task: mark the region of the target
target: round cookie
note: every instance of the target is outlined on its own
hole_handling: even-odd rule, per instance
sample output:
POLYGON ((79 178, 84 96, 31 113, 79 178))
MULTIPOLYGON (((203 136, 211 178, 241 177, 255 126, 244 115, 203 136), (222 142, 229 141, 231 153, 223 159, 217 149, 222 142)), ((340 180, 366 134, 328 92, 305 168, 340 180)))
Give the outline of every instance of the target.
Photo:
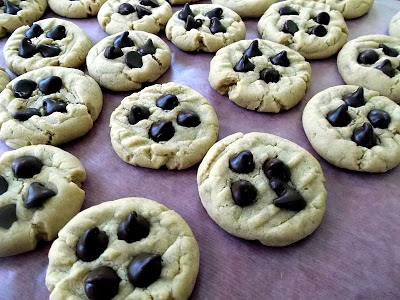
POLYGON ((389 29, 389 33, 390 35, 395 37, 400 38, 400 10, 391 20, 389 29))
POLYGON ((400 103, 400 39, 394 37, 383 35, 367 35, 355 39, 347 43, 339 53, 337 60, 338 70, 346 84, 362 86, 369 89, 377 91, 381 94, 388 97, 398 103, 400 103))
POLYGON ((169 3, 165 0, 109 0, 101 8, 98 15, 98 21, 101 27, 109 34, 114 34, 130 30, 138 30, 156 34, 165 27, 166 24, 172 15, 172 9, 169 3))
POLYGON ((297 52, 292 50, 285 46, 265 40, 243 40, 227 46, 219 50, 211 61, 210 66, 209 82, 213 88, 223 95, 228 94, 231 101, 244 108, 261 112, 278 112, 289 109, 296 105, 304 96, 306 90, 310 83, 311 71, 310 64, 297 52))
POLYGON ((78 67, 84 63, 87 54, 92 44, 88 35, 74 23, 56 18, 49 18, 34 23, 31 27, 25 26, 17 28, 7 41, 4 47, 4 56, 8 68, 18 75, 47 66, 57 66, 74 68, 78 67))
POLYGON ((243 18, 257 18, 261 17, 271 4, 272 5, 279 0, 248 0, 244 1, 230 0, 212 0, 212 3, 224 6, 229 8, 234 11, 238 14, 243 18))
POLYGON ((326 4, 312 1, 300 0, 293 0, 276 3, 270 6, 270 7, 261 18, 258 24, 258 30, 262 38, 285 45, 301 54, 307 59, 321 59, 329 57, 338 52, 347 41, 348 31, 347 26, 341 13, 332 9, 326 4))
POLYGON ((10 80, 11 80, 9 76, 5 70, 4 68, 0 67, 0 92, 4 89, 10 80))
POLYGON ((210 217, 221 227, 230 234, 249 240, 258 240, 263 244, 269 246, 286 246, 302 239, 309 235, 319 226, 325 211, 327 193, 323 185, 324 179, 320 165, 312 155, 299 146, 287 140, 274 135, 263 133, 236 133, 225 138, 216 143, 208 152, 199 167, 197 177, 199 193, 203 205, 210 217))
POLYGON ((16 29, 24 25, 28 25, 39 19, 44 13, 47 7, 47 0, 0 0, 0 38, 4 36, 8 33, 12 33, 16 29))
POLYGON ((44 144, 59 145, 84 135, 91 129, 102 108, 103 100, 101 89, 95 81, 80 70, 58 67, 46 67, 38 70, 29 72, 14 79, 0 95, 0 137, 10 148, 17 148, 29 145, 44 144))
POLYGON ((165 166, 169 169, 183 169, 191 167, 200 161, 217 139, 218 133, 218 121, 215 111, 207 100, 202 95, 188 87, 174 83, 167 83, 148 87, 123 99, 120 106, 112 113, 110 122, 112 146, 120 158, 132 165, 157 169, 165 166))
POLYGON ((59 231, 70 219, 78 213, 82 205, 85 193, 81 188, 82 183, 86 180, 86 173, 84 167, 76 157, 58 148, 48 145, 26 146, 17 150, 4 153, 0 159, 0 257, 13 255, 35 249, 39 240, 51 241, 56 238, 59 231))
POLYGON ((168 22, 165 30, 167 38, 180 49, 186 51, 198 51, 215 52, 225 46, 245 38, 246 32, 246 28, 244 23, 238 14, 226 7, 210 4, 203 4, 193 5, 185 4, 183 9, 176 12, 168 22))
POLYGON ((191 230, 184 220, 177 213, 154 201, 142 198, 126 198, 107 202, 89 208, 81 212, 66 225, 59 233, 59 237, 53 244, 49 252, 49 264, 46 277, 46 285, 51 292, 50 299, 157 299, 161 300, 174 299, 188 299, 194 287, 199 267, 199 248, 191 230))
POLYGON ((64 17, 71 18, 86 18, 97 15, 101 7, 107 0, 48 0, 49 7, 57 14, 64 17))
POLYGON ((374 91, 355 86, 342 85, 329 88, 315 95, 307 104, 303 113, 303 127, 310 142, 317 153, 330 163, 338 167, 356 171, 371 172, 384 172, 397 166, 400 162, 400 108, 396 103, 374 91))
POLYGON ((313 0, 320 2, 328 4, 333 9, 338 11, 342 13, 343 17, 346 19, 352 19, 360 17, 367 13, 372 7, 374 3, 374 0, 313 0))

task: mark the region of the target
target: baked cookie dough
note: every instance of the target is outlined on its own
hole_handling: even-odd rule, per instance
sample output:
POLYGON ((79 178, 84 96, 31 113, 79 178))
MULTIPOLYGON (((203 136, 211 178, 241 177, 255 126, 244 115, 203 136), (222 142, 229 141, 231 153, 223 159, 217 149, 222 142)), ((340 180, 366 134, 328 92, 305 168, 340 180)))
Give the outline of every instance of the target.
POLYGON ((140 31, 125 31, 125 32, 106 37, 97 44, 90 50, 86 61, 89 74, 102 86, 114 91, 126 91, 140 89, 143 83, 155 81, 168 69, 171 63, 171 53, 169 48, 165 42, 159 37, 149 33, 140 31))
POLYGON ((156 34, 165 27, 166 24, 172 15, 172 9, 169 3, 165 0, 108 0, 99 11, 98 18, 99 23, 104 30, 109 34, 114 34, 130 30, 138 30, 156 34))
POLYGON ((66 225, 59 233, 59 237, 53 244, 49 252, 49 264, 46 277, 46 285, 51 292, 50 299, 156 299, 160 300, 177 299, 188 299, 195 284, 199 267, 199 248, 191 230, 185 221, 177 213, 154 201, 142 198, 126 198, 107 202, 89 208, 81 212, 66 225))
POLYGON ((260 112, 273 112, 275 113, 292 108, 303 98, 310 83, 311 72, 311 68, 309 63, 305 61, 303 56, 285 46, 265 40, 260 40, 243 40, 227 46, 219 50, 211 61, 210 66, 209 82, 213 88, 223 95, 228 94, 230 100, 242 107, 260 112))
POLYGON ((23 26, 14 31, 14 32, 7 41, 4 47, 4 55, 6 63, 9 69, 18 75, 47 66, 58 66, 74 68, 78 67, 84 63, 87 54, 92 44, 88 35, 74 23, 56 18, 50 18, 36 22, 31 26, 23 26))
POLYGON ((313 0, 315 1, 325 3, 329 5, 333 9, 338 11, 342 13, 343 17, 346 19, 352 19, 360 17, 367 13, 372 7, 374 3, 374 0, 313 0))
POLYGON ((12 33, 16 29, 24 25, 29 25, 40 18, 44 13, 47 7, 47 0, 0 0, 0 38, 4 36, 8 33, 12 33))
POLYGON ((337 59, 338 69, 344 81, 350 85, 358 85, 373 90, 378 91, 381 95, 386 96, 400 104, 400 39, 394 37, 383 35, 367 35, 354 39, 347 43, 339 53, 337 59))
POLYGON ((167 83, 148 87, 123 99, 120 106, 112 113, 110 122, 111 132, 111 141, 114 149, 120 158, 132 165, 157 169, 165 166, 169 169, 183 169, 191 167, 200 161, 212 145, 216 142, 218 134, 218 121, 215 111, 207 100, 202 95, 188 87, 174 83, 167 83))
POLYGON ((301 54, 307 59, 321 59, 329 57, 338 52, 347 41, 348 31, 347 26, 341 13, 332 9, 326 4, 312 1, 300 0, 293 0, 276 3, 270 6, 270 7, 261 18, 258 24, 258 30, 262 38, 285 45, 301 54))
POLYGON ((0 67, 0 93, 3 89, 4 90, 5 87, 11 79, 10 78, 6 71, 5 72, 4 68, 0 67))
POLYGON ((248 0, 244 1, 230 0, 212 0, 212 3, 224 6, 229 8, 234 11, 238 14, 243 18, 258 18, 262 16, 269 6, 277 2, 279 0, 248 0))
POLYGON ((166 37, 175 45, 179 48, 185 51, 198 51, 215 52, 225 46, 245 38, 246 32, 246 28, 244 23, 238 14, 226 7, 210 4, 203 4, 193 5, 185 4, 183 9, 176 12, 168 22, 166 28, 166 37))
POLYGON ((325 211, 327 193, 323 185, 324 179, 320 165, 312 155, 299 146, 287 140, 274 135, 263 133, 236 133, 225 138, 216 143, 208 152, 199 167, 197 177, 199 193, 203 205, 210 217, 221 227, 230 234, 249 240, 258 240, 263 244, 269 246, 286 246, 302 239, 311 234, 319 226, 325 211))
POLYGON ((0 95, 0 137, 10 148, 17 148, 29 145, 44 144, 59 145, 84 135, 91 129, 102 108, 103 100, 101 89, 95 81, 80 70, 58 67, 46 67, 38 70, 29 72, 14 79, 0 95))
POLYGON ((101 7, 107 0, 48 0, 49 7, 57 14, 69 18, 86 18, 97 15, 101 7))
POLYGON ((343 85, 329 88, 315 95, 307 104, 303 113, 303 127, 310 142, 317 153, 330 163, 338 167, 356 171, 371 172, 384 172, 397 166, 400 162, 400 108, 396 103, 374 91, 355 86, 343 85))
POLYGON ((84 167, 76 157, 56 147, 45 145, 23 147, 17 150, 4 153, 0 159, 0 257, 13 255, 35 249, 39 240, 51 241, 56 238, 59 231, 70 219, 78 213, 83 202, 85 193, 81 188, 82 183, 87 179, 84 167))
POLYGON ((389 29, 389 33, 390 35, 395 37, 400 38, 400 10, 391 20, 389 29))

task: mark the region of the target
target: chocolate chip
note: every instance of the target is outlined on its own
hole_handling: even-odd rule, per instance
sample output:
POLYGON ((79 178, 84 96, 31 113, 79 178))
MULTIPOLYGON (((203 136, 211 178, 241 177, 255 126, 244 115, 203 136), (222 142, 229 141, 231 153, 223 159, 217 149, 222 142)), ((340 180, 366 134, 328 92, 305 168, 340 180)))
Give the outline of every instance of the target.
POLYGON ((216 8, 206 13, 205 16, 209 18, 210 19, 214 18, 214 17, 220 20, 222 18, 223 10, 224 9, 217 7, 219 8, 216 8))
POLYGON ((285 190, 283 192, 278 198, 274 199, 274 205, 279 208, 282 208, 294 211, 299 211, 305 208, 306 204, 306 202, 300 193, 288 185, 287 185, 285 190))
POLYGON ((333 126, 338 127, 343 127, 348 125, 351 121, 351 117, 349 113, 348 112, 348 104, 344 104, 333 110, 328 113, 327 118, 328 122, 333 126))
POLYGON ((270 58, 271 62, 275 65, 279 65, 285 67, 286 67, 290 66, 290 62, 288 58, 287 53, 286 51, 281 51, 281 52, 270 58))
POLYGON ((18 55, 24 58, 29 58, 36 54, 37 52, 36 46, 32 44, 31 40, 27 38, 23 38, 20 43, 20 45, 18 51, 18 55))
POLYGON ((14 222, 18 220, 16 213, 16 204, 10 204, 0 207, 0 227, 7 229, 9 229, 12 225, 14 222))
POLYGON ((291 20, 286 20, 284 24, 282 30, 282 32, 294 35, 299 29, 295 22, 291 20))
POLYGON ((114 46, 119 48, 130 47, 134 46, 134 42, 129 38, 129 33, 127 30, 120 35, 115 38, 113 42, 113 44, 114 46))
POLYGON ((348 105, 352 107, 359 107, 364 105, 365 103, 364 96, 364 92, 363 87, 359 87, 354 93, 350 93, 344 96, 343 101, 348 105))
POLYGON ((109 240, 106 233, 102 231, 97 227, 93 227, 85 231, 85 232, 80 238, 77 244, 76 249, 76 253, 78 258, 83 261, 88 262, 92 261, 98 258, 106 249, 108 245, 109 240))
POLYGON ((36 82, 28 79, 23 79, 16 82, 13 87, 13 93, 15 97, 20 98, 28 99, 32 94, 36 88, 37 86, 36 82))
POLYGON ((234 68, 234 71, 239 72, 244 72, 253 71, 255 67, 255 65, 251 62, 246 54, 243 54, 243 55, 239 61, 234 68))
POLYGON ((61 78, 57 76, 50 76, 40 81, 38 85, 41 92, 46 95, 59 92, 61 88, 63 83, 61 78))
POLYGON ((13 118, 14 118, 20 121, 25 121, 29 119, 33 116, 38 115, 36 116, 41 116, 41 114, 39 110, 35 108, 27 108, 21 111, 17 112, 16 112, 12 114, 13 118))
POLYGON ((156 53, 156 48, 153 43, 152 39, 149 38, 143 46, 139 49, 139 53, 144 56, 148 54, 153 55, 156 53))
POLYGON ((52 197, 56 195, 57 194, 53 191, 45 187, 40 183, 36 182, 35 182, 30 185, 28 192, 25 202, 25 206, 28 208, 38 207, 42 205, 45 201, 52 197))
POLYGON ((125 56, 125 62, 128 67, 133 68, 140 68, 143 66, 143 62, 142 57, 139 52, 133 51, 129 51, 125 56))
POLYGON ((114 59, 123 56, 123 54, 124 54, 120 48, 114 46, 110 46, 106 48, 104 52, 104 57, 108 59, 114 59))
POLYGON ((158 121, 160 122, 153 123, 150 128, 149 132, 150 138, 156 142, 167 141, 171 139, 174 136, 175 130, 171 121, 158 121))
POLYGON ((18 178, 31 178, 35 175, 39 173, 40 173, 42 166, 42 162, 37 158, 33 156, 21 156, 15 159, 14 159, 11 166, 14 176, 18 178))
POLYGON ((245 51, 243 54, 247 55, 248 58, 259 56, 263 55, 258 46, 259 45, 258 40, 254 40, 250 45, 245 51))
POLYGON ((318 14, 314 19, 315 22, 320 24, 327 25, 329 24, 330 20, 330 15, 326 12, 322 12, 318 14))
POLYGON ((46 37, 50 38, 54 40, 60 40, 66 37, 66 28, 62 25, 58 25, 54 27, 51 30, 46 33, 46 37))
POLYGON ((382 64, 375 68, 381 71, 385 74, 391 78, 395 76, 395 69, 393 68, 390 60, 386 59, 387 60, 384 60, 382 64))
POLYGON ((131 283, 136 287, 142 288, 147 287, 159 279, 161 273, 162 267, 161 263, 162 261, 160 255, 148 253, 142 253, 133 258, 131 262, 128 267, 128 278, 131 283))
POLYGON ((369 49, 364 51, 359 54, 357 59, 358 63, 367 64, 372 64, 379 60, 379 55, 376 51, 369 49))
POLYGON ((268 69, 263 69, 260 73, 260 78, 267 83, 275 83, 279 81, 280 79, 280 75, 278 71, 272 68, 266 68, 268 69))
POLYGON ((382 48, 384 54, 392 57, 396 57, 400 54, 399 53, 396 49, 392 48, 389 47, 384 44, 379 44, 379 48, 382 48))
POLYGON ((184 110, 180 112, 177 117, 177 123, 182 126, 187 127, 195 127, 199 125, 201 123, 200 118, 194 111, 188 110, 184 110))
POLYGON ((136 213, 137 212, 133 212, 129 214, 128 218, 124 220, 119 224, 118 231, 117 235, 119 240, 123 240, 128 243, 132 243, 140 240, 148 236, 150 229, 150 225, 148 221, 144 218, 136 213))
POLYGON ((290 170, 284 162, 279 159, 276 158, 265 161, 263 168, 264 173, 268 179, 276 178, 281 180, 285 182, 288 182, 290 178, 290 170))
POLYGON ((254 203, 257 195, 257 191, 253 184, 252 185, 249 181, 243 180, 238 180, 231 185, 231 191, 232 197, 236 205, 243 207, 246 206, 250 205, 254 203))
POLYGON ((0 175, 0 195, 4 194, 8 189, 8 184, 6 180, 3 176, 0 175))
POLYGON ((220 32, 225 33, 226 31, 226 29, 222 24, 218 18, 214 17, 213 17, 210 22, 210 30, 212 34, 215 34, 220 32))
POLYGON ((111 267, 101 266, 91 271, 84 280, 86 296, 91 300, 109 300, 118 294, 119 284, 121 280, 117 274, 111 267))
POLYGON ((326 35, 327 33, 327 32, 326 28, 322 25, 318 25, 316 26, 311 30, 311 34, 313 34, 319 37, 322 37, 326 35))
POLYGON ((20 7, 7 0, 5 0, 5 5, 6 7, 4 11, 7 14, 15 15, 21 10, 23 10, 20 7))
POLYGON ((299 13, 291 7, 289 6, 283 6, 279 9, 279 13, 282 17, 282 15, 298 15, 299 13))
POLYGON ((151 115, 147 107, 141 106, 133 105, 128 116, 128 119, 129 123, 133 125, 144 119, 146 119, 151 115))
POLYGON ((352 140, 359 146, 362 146, 368 148, 372 148, 375 144, 376 146, 376 139, 373 130, 372 125, 369 123, 364 123, 363 126, 359 127, 355 129, 352 136, 352 140))
POLYGON ((179 105, 179 101, 176 95, 171 94, 167 94, 163 96, 162 96, 156 100, 156 106, 163 109, 164 110, 171 110, 178 106, 179 105))
POLYGON ((43 102, 44 111, 44 115, 49 115, 55 112, 59 112, 63 113, 67 112, 66 106, 67 108, 67 103, 53 99, 44 99, 43 102))
POLYGON ((373 127, 384 129, 387 128, 391 121, 391 118, 389 114, 383 110, 377 109, 375 109, 370 111, 367 117, 368 119, 371 123, 373 127))
POLYGON ((233 171, 237 173, 249 173, 253 171, 255 166, 255 165, 252 153, 248 150, 245 150, 235 155, 229 159, 229 168, 233 171))
POLYGON ((58 55, 61 51, 61 50, 58 46, 52 45, 41 44, 37 46, 38 53, 39 51, 43 57, 54 57, 58 55))
POLYGON ((147 15, 151 15, 152 14, 151 10, 150 10, 143 6, 139 5, 136 6, 136 11, 139 19, 140 19, 147 15))
POLYGON ((123 3, 119 6, 118 13, 122 15, 127 15, 132 13, 136 11, 135 10, 133 6, 131 4, 127 3, 123 3))
POLYGON ((38 37, 44 32, 42 28, 37 24, 33 24, 25 33, 25 37, 29 39, 38 37))
POLYGON ((187 2, 184 6, 184 8, 179 12, 178 17, 180 19, 186 22, 188 16, 190 16, 194 17, 194 15, 188 3, 187 2))
POLYGON ((185 25, 185 30, 190 31, 191 29, 195 29, 201 27, 202 23, 203 23, 201 19, 196 20, 190 15, 189 15, 186 20, 185 25))
POLYGON ((153 8, 158 7, 159 7, 159 5, 156 1, 150 0, 140 0, 140 4, 145 6, 149 6, 153 8))

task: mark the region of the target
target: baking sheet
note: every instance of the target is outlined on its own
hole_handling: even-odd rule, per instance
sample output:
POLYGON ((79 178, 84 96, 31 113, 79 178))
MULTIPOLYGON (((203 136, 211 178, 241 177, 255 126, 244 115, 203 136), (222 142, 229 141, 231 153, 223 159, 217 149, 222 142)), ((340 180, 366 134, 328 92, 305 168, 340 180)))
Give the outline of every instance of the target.
MULTIPOLYGON (((162 33, 162 38, 167 42, 172 52, 172 66, 157 82, 162 83, 172 81, 189 86, 207 97, 216 110, 220 123, 219 139, 234 133, 259 131, 275 134, 293 141, 311 152, 320 161, 325 176, 328 195, 326 214, 319 228, 309 237, 293 245, 282 248, 270 248, 253 241, 246 241, 230 235, 218 227, 208 216, 201 204, 197 191, 196 176, 197 167, 182 171, 152 170, 131 166, 123 162, 113 151, 109 136, 109 119, 112 112, 129 93, 114 93, 104 90, 104 107, 92 130, 85 136, 61 147, 78 157, 86 168, 88 180, 83 186, 86 193, 83 209, 107 201, 130 196, 139 196, 155 200, 178 212, 187 222, 196 236, 201 252, 200 272, 191 299, 288 299, 292 298, 345 299, 360 299, 371 298, 400 299, 400 167, 383 174, 364 174, 343 170, 330 165, 314 152, 302 129, 301 117, 304 106, 313 95, 331 86, 343 84, 336 65, 336 57, 320 61, 311 61, 312 73, 311 86, 302 102, 290 111, 277 114, 262 114, 246 110, 237 106, 211 88, 208 82, 209 63, 214 54, 200 53, 186 53, 173 46, 162 33)), ((46 299, 49 295, 44 282, 48 262, 47 255, 51 243, 42 243, 32 252, 6 258, 0 258, 0 299, 46 299)), ((349 39, 368 34, 388 34, 389 19, 400 9, 400 2, 395 0, 376 0, 373 8, 366 16, 347 22, 350 32, 349 39)), ((86 20, 71 20, 87 32, 95 44, 107 35, 98 24, 96 17, 86 20)), ((245 20, 248 32, 246 39, 258 38, 257 20, 245 20)), ((0 65, 5 66, 2 49, 7 38, 1 38, 0 43, 0 65)), ((10 150, 4 143, 0 141, 0 154, 10 150)), ((55 17, 53 13, 47 12, 44 17, 55 17)))

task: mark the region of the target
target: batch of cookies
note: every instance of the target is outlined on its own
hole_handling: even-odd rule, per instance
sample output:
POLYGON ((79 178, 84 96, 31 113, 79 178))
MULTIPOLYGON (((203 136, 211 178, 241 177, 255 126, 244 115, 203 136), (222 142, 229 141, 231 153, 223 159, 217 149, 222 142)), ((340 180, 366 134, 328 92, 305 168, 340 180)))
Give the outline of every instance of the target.
MULTIPOLYGON (((369 11, 375 1, 293 0, 279 2, 272 0, 212 0, 212 4, 190 4, 183 0, 0 0, 0 37, 11 33, 4 47, 4 56, 8 69, 19 76, 11 81, 4 69, 0 70, 0 139, 15 150, 4 153, 0 159, 0 256, 9 256, 33 250, 39 240, 55 241, 50 249, 46 283, 53 299, 188 299, 194 287, 199 267, 199 249, 191 230, 180 216, 157 202, 141 198, 127 198, 103 203, 80 212, 84 197, 81 185, 86 179, 85 169, 76 157, 56 147, 86 134, 99 116, 104 101, 101 87, 114 91, 134 91, 162 76, 171 65, 171 52, 167 44, 155 34, 165 29, 166 37, 181 50, 216 52, 210 63, 209 81, 212 88, 243 108, 260 112, 276 113, 293 108, 303 99, 310 84, 311 68, 307 60, 328 58, 338 53, 337 62, 339 71, 347 85, 332 87, 313 96, 304 109, 303 126, 310 143, 319 155, 336 167, 363 172, 384 172, 397 166, 400 150, 400 53, 400 12, 392 19, 389 36, 379 35, 360 36, 347 44, 348 30, 345 20, 360 17, 369 11), (93 46, 87 34, 73 22, 55 18, 39 20, 48 5, 56 14, 69 18, 84 18, 97 15, 100 26, 110 35, 93 46), (242 18, 260 18, 257 29, 263 38, 245 41, 246 27, 242 18), (76 69, 86 62, 89 76, 76 69), (173 15, 171 5, 185 5, 173 15), (63 202, 64 198, 70 199, 67 207, 63 202)), ((112 146, 119 157, 133 166, 182 170, 198 164, 197 181, 202 204, 211 218, 228 233, 245 239, 257 240, 268 246, 287 246, 309 235, 319 226, 325 211, 327 195, 322 170, 315 157, 294 143, 267 133, 236 133, 217 142, 219 126, 217 115, 206 98, 189 87, 171 82, 149 86, 123 99, 110 118, 110 133, 112 146)))

